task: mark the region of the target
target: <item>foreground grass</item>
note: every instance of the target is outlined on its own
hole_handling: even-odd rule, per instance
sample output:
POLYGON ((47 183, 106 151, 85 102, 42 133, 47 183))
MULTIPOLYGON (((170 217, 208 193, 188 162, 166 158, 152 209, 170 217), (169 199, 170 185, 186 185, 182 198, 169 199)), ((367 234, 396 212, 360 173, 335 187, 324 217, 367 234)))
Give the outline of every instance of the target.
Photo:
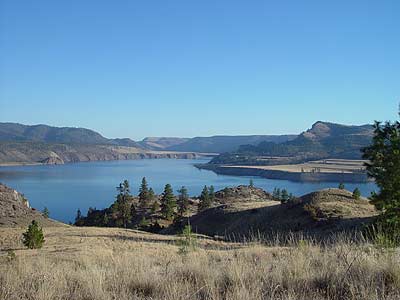
POLYGON ((22 250, 17 239, 21 231, 17 229, 0 229, 0 249, 15 249, 16 258, 7 259, 5 250, 0 258, 0 299, 86 299, 239 299, 400 299, 400 257, 397 250, 386 250, 378 249, 367 244, 357 245, 338 240, 336 244, 324 247, 304 241, 293 242, 291 246, 264 246, 260 244, 231 244, 204 239, 199 241, 198 250, 184 255, 178 254, 179 249, 176 245, 176 237, 153 235, 134 231, 108 228, 85 228, 66 227, 64 228, 45 228, 46 246, 40 250, 22 250))

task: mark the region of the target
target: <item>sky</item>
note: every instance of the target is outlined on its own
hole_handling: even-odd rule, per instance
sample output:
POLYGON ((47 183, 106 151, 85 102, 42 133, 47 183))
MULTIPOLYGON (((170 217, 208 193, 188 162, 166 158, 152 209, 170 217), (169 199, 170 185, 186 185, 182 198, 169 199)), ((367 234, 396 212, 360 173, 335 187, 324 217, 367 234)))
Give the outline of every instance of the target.
POLYGON ((378 120, 396 120, 400 98, 400 0, 277 1, 195 0, 117 0, 72 0, 66 1, 42 0, 28 1, 0 0, 0 121, 91 128, 108 137, 128 137, 138 140, 148 136, 174 136, 185 137, 219 135, 300 133, 319 120, 348 124, 363 124, 378 120))

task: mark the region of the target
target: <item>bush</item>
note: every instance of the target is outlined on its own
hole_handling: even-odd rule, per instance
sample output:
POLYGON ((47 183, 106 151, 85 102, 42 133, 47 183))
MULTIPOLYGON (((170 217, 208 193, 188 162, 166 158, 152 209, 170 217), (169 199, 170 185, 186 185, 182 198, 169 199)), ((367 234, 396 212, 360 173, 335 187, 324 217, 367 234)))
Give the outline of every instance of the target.
POLYGON ((23 244, 30 249, 38 249, 42 247, 45 241, 42 229, 39 225, 37 221, 33 220, 32 222, 25 233, 23 233, 23 244))

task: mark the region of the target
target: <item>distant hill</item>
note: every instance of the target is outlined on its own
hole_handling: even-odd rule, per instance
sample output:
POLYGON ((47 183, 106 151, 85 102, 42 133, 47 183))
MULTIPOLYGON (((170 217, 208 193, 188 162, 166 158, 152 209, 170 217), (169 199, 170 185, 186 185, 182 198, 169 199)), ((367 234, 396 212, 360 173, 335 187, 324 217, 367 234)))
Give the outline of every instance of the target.
POLYGON ((190 140, 190 138, 169 137, 146 137, 146 138, 139 142, 138 143, 142 146, 149 149, 154 150, 164 150, 169 148, 186 142, 190 140))
POLYGON ((308 130, 302 133, 294 139, 279 144, 272 142, 264 141, 256 145, 241 145, 237 151, 230 153, 221 155, 213 159, 211 163, 218 164, 281 164, 279 157, 285 158, 285 163, 288 163, 288 157, 291 163, 297 163, 310 160, 333 158, 352 159, 361 159, 361 148, 370 144, 373 136, 373 129, 372 125, 351 126, 325 122, 318 121, 308 130), (275 157, 269 161, 268 157, 275 157))
POLYGON ((119 139, 109 139, 104 137, 100 134, 90 129, 69 127, 56 127, 45 125, 25 125, 17 123, 0 123, 0 141, 7 142, 40 142, 47 143, 70 144, 102 145, 116 145, 140 148, 143 148, 139 144, 132 140, 127 138, 119 139))
POLYGON ((222 136, 200 137, 191 138, 184 142, 169 146, 164 149, 174 151, 189 151, 198 152, 221 153, 229 152, 238 150, 241 145, 249 144, 250 145, 256 145, 262 142, 267 142, 280 143, 289 141, 295 139, 296 135, 245 135, 241 136, 222 136))

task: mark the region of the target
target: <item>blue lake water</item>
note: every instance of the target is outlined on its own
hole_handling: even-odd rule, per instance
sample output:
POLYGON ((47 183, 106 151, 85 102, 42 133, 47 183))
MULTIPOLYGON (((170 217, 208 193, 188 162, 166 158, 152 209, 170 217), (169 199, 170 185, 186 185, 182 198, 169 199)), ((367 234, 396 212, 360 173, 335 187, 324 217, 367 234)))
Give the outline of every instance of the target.
MULTIPOLYGON (((298 196, 323 188, 337 187, 339 183, 302 183, 283 180, 276 180, 247 176, 235 176, 219 175, 207 170, 199 170, 192 165, 196 163, 204 163, 209 160, 200 159, 196 160, 174 159, 145 159, 145 160, 90 162, 59 165, 0 167, 0 182, 16 189, 27 197, 32 206, 40 210, 47 206, 52 218, 66 222, 73 221, 78 207, 85 213, 89 207, 103 208, 107 207, 114 201, 116 193, 115 187, 124 179, 128 179, 131 185, 132 194, 137 194, 142 176, 146 177, 149 184, 157 193, 161 193, 165 184, 170 183, 176 191, 183 185, 187 187, 191 196, 199 195, 204 185, 214 185, 216 190, 229 186, 248 184, 250 179, 253 179, 255 186, 260 187, 268 191, 272 191, 274 187, 284 188, 298 196)), ((346 189, 351 190, 358 186, 364 196, 368 196, 376 187, 374 183, 366 183, 364 184, 346 184, 346 189)))

